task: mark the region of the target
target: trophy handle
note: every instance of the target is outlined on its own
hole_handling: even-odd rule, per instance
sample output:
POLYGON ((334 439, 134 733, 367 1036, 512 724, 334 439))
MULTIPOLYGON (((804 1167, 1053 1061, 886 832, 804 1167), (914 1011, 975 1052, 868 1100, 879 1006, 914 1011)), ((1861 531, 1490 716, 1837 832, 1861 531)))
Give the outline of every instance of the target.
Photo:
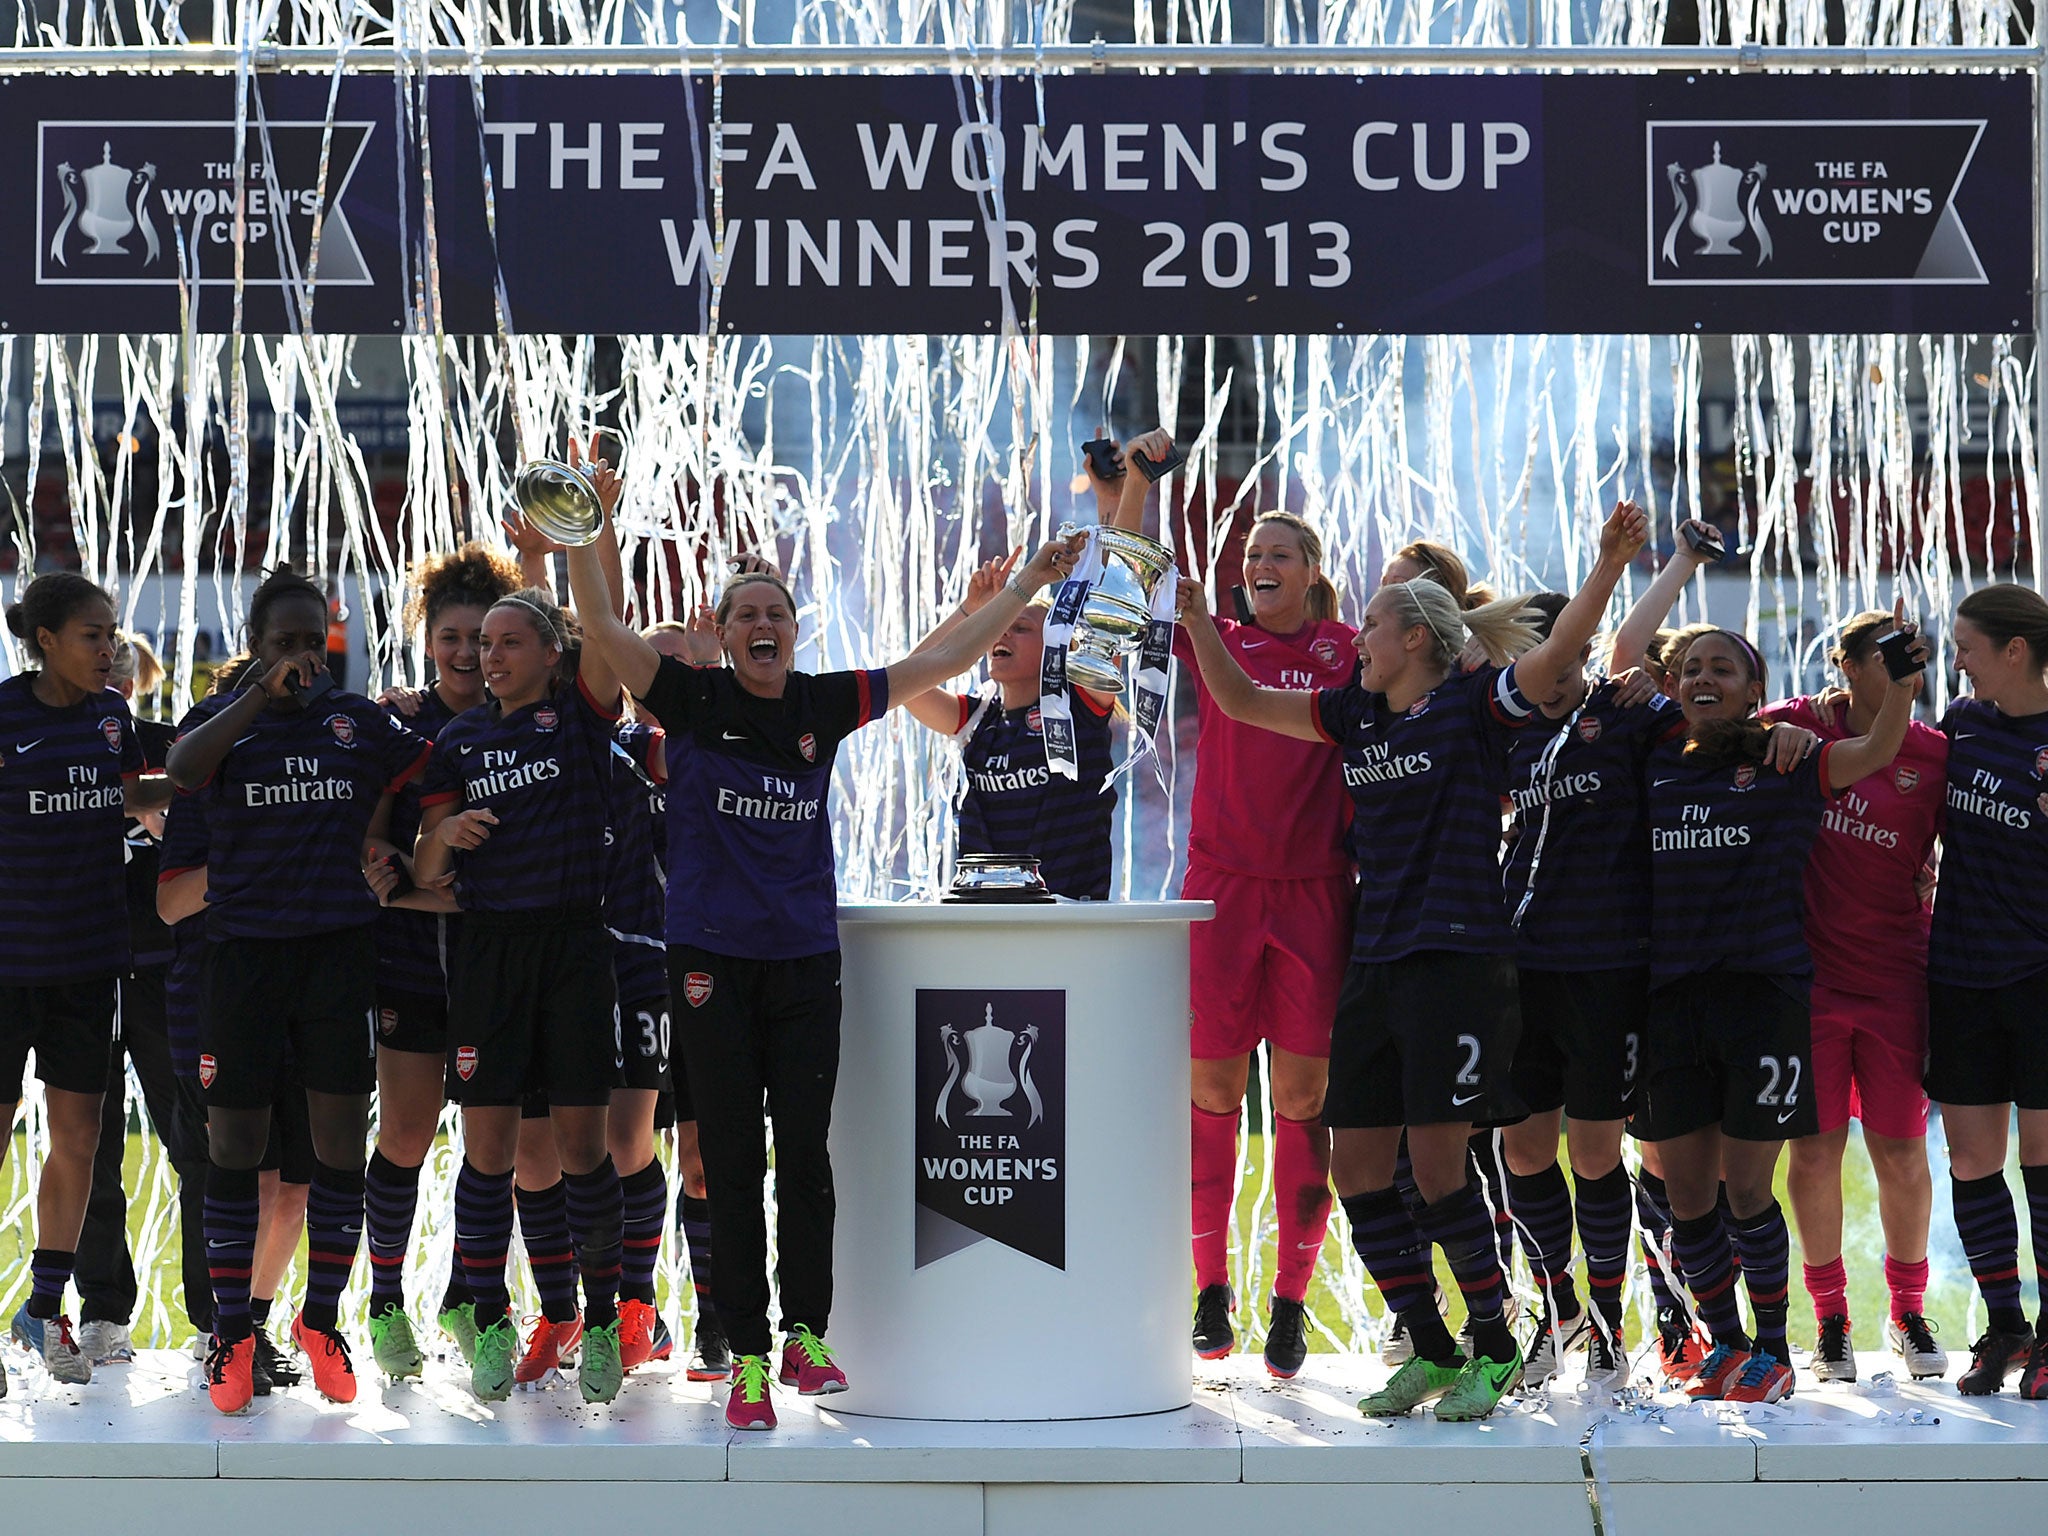
POLYGON ((1029 1071, 1029 1060, 1040 1033, 1037 1025, 1029 1025, 1019 1033, 1023 1046, 1017 1069, 1017 1075, 1030 1108, 1030 1115, 1027 1125, 1036 1126, 1043 1119, 1043 1104, 1029 1071))
POLYGON ((951 1024, 940 1024, 937 1029, 947 1060, 947 1075, 937 1100, 934 1112, 935 1121, 949 1129, 948 1105, 951 1094, 961 1075, 961 1066, 957 1052, 961 1040, 951 1024))

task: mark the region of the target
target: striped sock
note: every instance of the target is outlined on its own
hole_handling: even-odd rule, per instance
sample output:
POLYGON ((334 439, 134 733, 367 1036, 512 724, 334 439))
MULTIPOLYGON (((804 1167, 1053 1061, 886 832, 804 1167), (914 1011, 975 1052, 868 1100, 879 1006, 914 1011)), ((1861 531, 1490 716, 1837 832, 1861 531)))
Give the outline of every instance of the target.
POLYGON ((668 1207, 668 1189, 664 1170, 657 1158, 637 1172, 621 1178, 622 1232, 620 1298, 655 1304, 655 1273, 668 1207))
POLYGON ((1802 1264, 1803 1283, 1812 1299, 1816 1320, 1823 1321, 1832 1316, 1848 1316, 1846 1267, 1842 1258, 1838 1257, 1829 1264, 1817 1266, 1810 1264, 1802 1264))
POLYGON ((1750 1299, 1758 1347, 1788 1365, 1791 1360, 1787 1337, 1789 1295, 1790 1240, 1786 1217, 1775 1199, 1764 1210, 1748 1218, 1737 1218, 1731 1225, 1731 1237, 1741 1264, 1743 1281, 1750 1299))
POLYGON ((1295 1121, 1275 1113, 1273 1157, 1278 1250, 1273 1290, 1276 1296, 1295 1301, 1303 1300, 1326 1236, 1332 1200, 1329 1179, 1330 1136, 1318 1121, 1295 1121))
POLYGON ((332 1331, 338 1327, 339 1305, 360 1247, 365 1209, 365 1173, 357 1169, 337 1169, 317 1160, 308 1195, 306 1222, 308 1263, 305 1298, 300 1315, 308 1327, 332 1331))
POLYGON ((1406 1326, 1419 1357, 1446 1364, 1458 1353, 1435 1301, 1431 1255, 1401 1194, 1392 1188, 1340 1199, 1351 1226, 1353 1245, 1392 1313, 1398 1314, 1406 1326))
POLYGON ((1191 1234, 1197 1288, 1205 1288, 1228 1281, 1227 1252, 1241 1110, 1215 1114, 1191 1104, 1191 1234))
POLYGON ((75 1250, 35 1248, 31 1256, 31 1291, 25 1307, 29 1316, 43 1320, 52 1320, 60 1315, 65 1291, 75 1265, 75 1250))
POLYGON ((1890 1298, 1892 1320, 1897 1320, 1907 1315, 1924 1313, 1924 1297, 1929 1281, 1929 1265, 1925 1258, 1915 1263, 1907 1263, 1887 1254, 1884 1260, 1884 1275, 1890 1298))
POLYGON ((228 1169, 209 1161, 204 1206, 204 1221, 208 1250, 209 1274, 215 1302, 215 1334, 229 1343, 252 1336, 253 1327, 250 1312, 250 1283, 259 1214, 259 1175, 256 1169, 228 1169))
POLYGON ((1627 1275, 1631 1226, 1631 1188, 1626 1170, 1619 1165, 1598 1179, 1575 1178, 1577 1229, 1586 1264, 1590 1299, 1608 1326, 1618 1329, 1623 1322, 1623 1290, 1627 1275))
POLYGON ((1492 1222, 1497 1265, 1503 1277, 1513 1274, 1516 1242, 1508 1173, 1493 1130, 1474 1131, 1467 1142, 1468 1182, 1492 1222))
POLYGON ((1700 1218, 1675 1218, 1672 1229, 1674 1256, 1698 1312, 1718 1343, 1747 1351, 1750 1341, 1742 1326, 1737 1298, 1733 1246, 1717 1209, 1700 1218))
POLYGON ((1684 1313, 1684 1309, 1672 1285, 1681 1273, 1675 1255, 1669 1252, 1673 1223, 1666 1186, 1660 1176, 1645 1169, 1639 1171, 1634 1185, 1639 1246, 1647 1271, 1648 1281, 1660 1312, 1684 1313))
POLYGON ((619 1177, 609 1155, 595 1168, 583 1174, 565 1173, 569 1213, 585 1300, 585 1328, 601 1328, 615 1322, 620 1275, 622 1199, 619 1177))
POLYGON ((1545 1295, 1552 1318, 1573 1317, 1580 1309, 1571 1271, 1573 1216, 1571 1193, 1561 1168, 1555 1162, 1535 1175, 1509 1175, 1512 1222, 1531 1269, 1545 1295))
POLYGON ((1421 1232, 1443 1251, 1465 1301, 1468 1324, 1476 1353, 1496 1362, 1513 1358, 1516 1345, 1503 1315, 1504 1283, 1495 1245, 1496 1228, 1477 1189, 1468 1183, 1445 1199, 1425 1205, 1416 1222, 1421 1232))
POLYGON ((2001 1172, 1973 1180, 1951 1179, 1954 1213, 1961 1244, 1986 1306, 1991 1325, 2005 1332, 2018 1332, 2026 1328, 2018 1275, 2018 1223, 2012 1195, 2001 1172))
POLYGON ((574 1249, 570 1234, 565 1181, 559 1179, 552 1185, 538 1191, 515 1187, 519 1231, 544 1315, 550 1322, 563 1323, 575 1320, 579 1312, 574 1249))
POLYGON ((2028 1204, 2030 1233, 2035 1260, 2037 1291, 2037 1305, 2040 1327, 2037 1331, 2040 1336, 2048 1336, 2048 1165, 2023 1165, 2021 1171, 2028 1204))
POLYGON ((512 1174, 491 1175, 480 1172, 465 1159, 457 1177, 454 1202, 457 1239, 462 1262, 475 1302, 475 1321, 479 1332, 492 1326, 509 1312, 509 1297, 506 1282, 506 1264, 513 1223, 512 1174))
POLYGON ((390 1309, 404 1309, 403 1271, 416 1211, 421 1173, 420 1166, 404 1167, 389 1161, 380 1150, 372 1152, 365 1174, 365 1235, 370 1257, 370 1313, 374 1316, 390 1309))
POLYGON ((439 1309, 444 1312, 474 1302, 462 1256, 461 1244, 458 1237, 452 1242, 451 1267, 439 1309))
POLYGON ((698 1318, 714 1317, 711 1295, 712 1263, 712 1241, 708 1198, 699 1198, 683 1193, 678 1204, 679 1225, 687 1253, 698 1318))

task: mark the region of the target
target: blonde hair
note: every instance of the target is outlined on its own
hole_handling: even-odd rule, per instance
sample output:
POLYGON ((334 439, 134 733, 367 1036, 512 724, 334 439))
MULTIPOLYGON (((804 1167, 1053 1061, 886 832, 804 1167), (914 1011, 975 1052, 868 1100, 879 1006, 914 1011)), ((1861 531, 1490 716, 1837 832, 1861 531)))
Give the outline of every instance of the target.
POLYGON ((1428 629, 1432 638, 1431 661, 1447 670, 1455 667, 1468 638, 1477 641, 1493 665, 1504 666, 1533 647, 1540 637, 1542 614, 1521 595, 1461 610, 1452 591, 1434 579, 1422 577, 1380 589, 1390 595, 1394 621, 1404 630, 1420 625, 1428 629))
POLYGON ((1434 581, 1450 592, 1461 609, 1470 611, 1499 601, 1489 585, 1473 581, 1463 560, 1450 546, 1434 540, 1420 539, 1411 542, 1396 553, 1393 560, 1408 560, 1420 567, 1420 578, 1434 581))
POLYGON ((155 694, 162 682, 165 669, 149 641, 138 632, 118 630, 111 678, 118 683, 132 683, 137 694, 145 697, 155 694))
POLYGON ((1264 525, 1276 524, 1293 531, 1298 541, 1302 557, 1315 573, 1305 600, 1305 613, 1312 620, 1334 620, 1338 617, 1340 595, 1333 582, 1323 573, 1324 547, 1319 534, 1306 520, 1292 513, 1277 510, 1266 512, 1255 518, 1246 541, 1264 525))

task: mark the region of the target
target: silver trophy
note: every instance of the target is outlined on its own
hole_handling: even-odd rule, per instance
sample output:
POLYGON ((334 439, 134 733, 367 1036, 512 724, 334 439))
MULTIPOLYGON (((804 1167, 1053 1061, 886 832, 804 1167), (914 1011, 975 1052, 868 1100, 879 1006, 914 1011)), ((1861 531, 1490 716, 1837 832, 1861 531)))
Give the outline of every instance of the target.
POLYGON ((961 855, 956 862, 956 872, 949 892, 942 900, 947 903, 1045 903, 1055 899, 1047 889, 1036 858, 1024 855, 961 855))
MULTIPOLYGON (((1100 694, 1116 694, 1124 691, 1123 657, 1140 649, 1150 623, 1154 592, 1174 566, 1173 555, 1164 545, 1135 532, 1101 527, 1096 533, 1103 570, 1084 598, 1073 627, 1066 662, 1067 677, 1075 684, 1100 694)), ((1063 539, 1083 530, 1069 523, 1056 535, 1063 539)))
POLYGON ((513 496, 527 524, 551 540, 566 547, 582 547, 595 541, 603 523, 603 508, 595 483, 586 468, 555 460, 537 460, 522 466, 514 482, 513 496))

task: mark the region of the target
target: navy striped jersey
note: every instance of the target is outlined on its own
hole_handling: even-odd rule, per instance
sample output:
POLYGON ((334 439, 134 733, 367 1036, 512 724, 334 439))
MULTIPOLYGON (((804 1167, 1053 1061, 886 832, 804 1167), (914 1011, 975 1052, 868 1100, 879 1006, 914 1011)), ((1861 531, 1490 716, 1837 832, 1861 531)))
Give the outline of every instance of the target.
POLYGON ((1952 702, 1940 725, 1949 742, 1943 851, 1929 947, 1928 977, 1943 984, 1983 988, 2002 986, 2048 967, 2048 714, 2013 717, 1973 698, 1952 702))
POLYGON ((1514 684, 1512 669, 1483 667, 1471 673, 1456 673, 1401 712, 1390 710, 1384 696, 1352 684, 1315 693, 1317 728, 1341 749, 1344 780, 1354 806, 1349 845, 1360 875, 1353 960, 1384 963, 1422 949, 1503 955, 1512 951, 1512 935, 1500 896, 1501 795, 1507 742, 1536 712, 1514 684))
POLYGON ((1616 705, 1614 684, 1603 682, 1592 690, 1577 713, 1558 721, 1539 714, 1510 743, 1508 785, 1514 820, 1502 873, 1506 910, 1516 929, 1516 961, 1535 970, 1593 970, 1642 965, 1650 946, 1648 837, 1641 791, 1644 758, 1656 738, 1684 727, 1679 710, 1660 694, 1644 705, 1622 708, 1616 705))
POLYGON ((1804 935, 1804 879, 1808 854, 1831 798, 1825 767, 1835 745, 1827 742, 1788 774, 1748 764, 1705 767, 1684 755, 1685 738, 1681 733, 1657 744, 1649 756, 1646 792, 1652 881, 1652 987, 1718 967, 1737 972, 1810 976, 1811 961, 1804 935))
POLYGON ((56 984, 124 972, 129 964, 127 925, 116 918, 125 908, 124 785, 145 767, 141 745, 126 700, 110 689, 59 709, 40 702, 32 692, 36 673, 0 681, 0 984, 24 986, 56 984))
POLYGON ((656 854, 655 834, 665 820, 665 794, 658 760, 665 739, 660 731, 629 721, 619 726, 613 748, 611 835, 611 871, 605 899, 605 920, 614 940, 614 968, 618 1000, 622 1006, 670 995, 666 965, 664 872, 656 854))
MULTIPOLYGON (((427 740, 394 724, 382 707, 361 696, 336 689, 307 709, 265 708, 255 717, 206 783, 190 793, 206 798, 209 832, 207 933, 212 940, 306 936, 372 923, 380 910, 362 875, 362 846, 380 798, 418 774, 431 751, 427 740)), ((187 732, 233 702, 233 694, 202 699, 179 728, 187 732)))
MULTIPOLYGON (((158 880, 160 841, 141 821, 130 820, 125 829, 126 883, 131 965, 137 969, 167 965, 175 952, 171 931, 156 915, 155 899, 158 880)), ((176 732, 169 723, 149 719, 134 721, 147 768, 161 770, 176 732)))
POLYGON ((665 657, 643 701, 667 731, 668 805, 668 941, 737 957, 783 960, 837 950, 835 854, 825 805, 838 743, 887 709, 887 676, 882 670, 809 674, 790 672, 781 698, 762 698, 744 691, 729 668, 695 668, 665 657))
POLYGON ((505 714, 496 699, 458 716, 442 730, 422 788, 422 807, 448 803, 455 811, 489 809, 499 820, 480 847, 455 852, 456 896, 464 911, 505 913, 584 905, 595 911, 603 901, 609 872, 608 837, 611 817, 612 737, 618 714, 592 701, 580 679, 549 696, 505 714))
MULTIPOLYGON (((389 907, 379 913, 377 937, 379 985, 405 993, 430 997, 443 996, 446 989, 446 957, 453 952, 459 929, 460 917, 389 907)), ((411 778, 396 794, 389 822, 389 840, 410 858, 415 845, 421 814, 423 775, 411 778)), ((394 722, 432 740, 456 716, 435 688, 424 689, 418 711, 408 719, 393 715, 394 722)))
POLYGON ((998 698, 962 697, 955 737, 961 747, 965 780, 958 805, 958 853, 1036 856, 1049 891, 1057 895, 1106 901, 1111 884, 1111 825, 1117 794, 1104 783, 1114 766, 1110 745, 1111 704, 1098 704, 1088 692, 1077 689, 1070 695, 1079 775, 1075 781, 1053 774, 1047 764, 1038 703, 1005 710, 998 698))
MULTIPOLYGON (((181 1077, 197 1079, 202 979, 210 943, 206 936, 206 914, 203 909, 177 923, 172 930, 175 953, 166 980, 167 1033, 174 1071, 181 1077)), ((206 796, 177 794, 165 814, 165 831, 160 853, 159 882, 166 883, 181 874, 207 866, 210 843, 206 796)), ((206 716, 192 713, 179 728, 188 729, 206 716)))

